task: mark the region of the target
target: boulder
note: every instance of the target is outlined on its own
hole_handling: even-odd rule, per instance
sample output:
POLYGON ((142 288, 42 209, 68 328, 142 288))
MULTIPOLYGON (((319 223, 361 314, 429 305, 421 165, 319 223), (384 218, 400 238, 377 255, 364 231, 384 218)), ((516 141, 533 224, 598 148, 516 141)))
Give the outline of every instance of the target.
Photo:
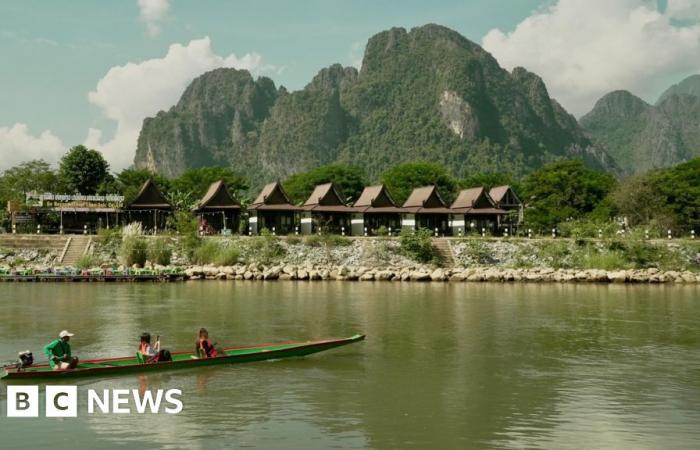
POLYGON ((446 279, 446 275, 444 270, 441 268, 436 268, 430 275, 430 279, 433 281, 442 281, 446 279))
POLYGON ((279 277, 281 271, 279 268, 273 267, 264 272, 263 277, 264 280, 277 280, 279 277))
POLYGON ((608 278, 611 282, 616 283, 625 283, 628 279, 628 275, 626 271, 622 270, 618 271, 614 271, 608 272, 608 278))
POLYGON ((430 281, 431 279, 431 274, 425 271, 416 271, 411 273, 410 278, 413 281, 430 281))
POLYGON ((359 278, 360 281, 374 281, 375 277, 373 272, 364 272, 359 278))

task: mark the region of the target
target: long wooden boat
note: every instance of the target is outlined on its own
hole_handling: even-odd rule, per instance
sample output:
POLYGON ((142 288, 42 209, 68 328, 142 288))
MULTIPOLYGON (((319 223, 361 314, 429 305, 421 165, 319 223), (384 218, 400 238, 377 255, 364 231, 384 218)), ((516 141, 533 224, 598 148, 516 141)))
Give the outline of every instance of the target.
POLYGON ((254 346, 227 348, 223 350, 223 354, 215 358, 197 359, 192 352, 178 352, 172 353, 172 361, 155 363, 140 364, 136 356, 81 361, 75 369, 67 370, 52 370, 47 364, 35 365, 25 368, 6 366, 0 378, 5 379, 62 379, 68 377, 76 377, 148 372, 189 368, 222 364, 232 364, 295 357, 300 357, 364 340, 365 335, 355 335, 348 338, 298 342, 271 343, 254 346))

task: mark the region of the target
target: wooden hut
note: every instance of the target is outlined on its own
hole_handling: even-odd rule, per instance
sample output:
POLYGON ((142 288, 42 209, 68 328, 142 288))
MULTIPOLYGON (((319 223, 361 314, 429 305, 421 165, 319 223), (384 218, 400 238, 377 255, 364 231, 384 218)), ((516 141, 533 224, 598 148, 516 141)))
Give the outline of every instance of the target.
POLYGON ((498 228, 501 217, 508 214, 504 210, 497 208, 495 203, 483 187, 476 187, 468 189, 462 190, 450 208, 453 212, 451 219, 453 235, 461 236, 470 231, 479 232, 487 230, 492 233, 498 228))
POLYGON ((326 184, 317 185, 301 209, 301 228, 302 234, 310 234, 319 231, 338 234, 350 234, 350 220, 353 209, 345 205, 340 195, 331 182, 326 184))
POLYGON ((401 227, 401 218, 402 208, 397 207, 393 199, 384 185, 377 185, 373 186, 365 187, 360 196, 353 206, 353 213, 351 223, 353 235, 376 235, 378 230, 382 227, 389 232, 398 232, 401 227))
POLYGON ((263 228, 267 229, 275 234, 288 234, 295 231, 296 223, 296 214, 301 209, 292 204, 291 200, 278 181, 265 186, 254 201, 248 208, 249 216, 249 234, 258 234, 263 228))
POLYGON ((211 184, 205 194, 200 200, 191 210, 199 216, 199 228, 200 234, 231 234, 231 230, 238 231, 240 219, 240 204, 231 194, 223 180, 219 180, 211 184))
POLYGON ((421 229, 425 228, 435 232, 440 235, 449 235, 451 231, 449 223, 451 211, 444 202, 434 185, 414 189, 402 207, 403 211, 402 218, 402 228, 406 229, 421 229))
POLYGON ((508 212, 509 214, 503 218, 511 226, 516 227, 522 223, 524 216, 524 207, 522 202, 515 193, 511 186, 507 185, 497 186, 490 189, 489 194, 495 203, 497 207, 508 212))
POLYGON ((172 213, 172 207, 166 198, 159 189, 152 179, 148 179, 142 186, 135 198, 127 205, 125 213, 127 223, 136 222, 140 222, 144 230, 154 233, 165 228, 167 216, 172 213))

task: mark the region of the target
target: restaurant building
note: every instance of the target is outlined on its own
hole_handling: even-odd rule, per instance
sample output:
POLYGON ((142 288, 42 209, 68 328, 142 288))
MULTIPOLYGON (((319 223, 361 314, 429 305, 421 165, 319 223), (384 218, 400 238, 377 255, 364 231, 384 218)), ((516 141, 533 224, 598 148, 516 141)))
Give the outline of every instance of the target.
POLYGON ((11 215, 11 223, 14 229, 20 232, 29 232, 79 234, 92 234, 103 228, 118 226, 123 205, 124 197, 119 195, 84 195, 80 194, 26 193, 25 208, 14 206, 8 208, 11 215), (32 224, 28 227, 23 225, 32 224))
POLYGON ((239 228, 240 218, 240 204, 230 192, 226 184, 222 179, 211 184, 205 194, 192 209, 199 219, 199 230, 200 234, 221 234, 230 235, 232 231, 237 232, 239 228))
POLYGON ((378 231, 383 227, 388 233, 398 232, 401 227, 401 214, 404 209, 397 207, 390 194, 384 185, 377 185, 373 186, 365 187, 358 200, 354 203, 351 223, 352 231, 352 235, 362 236, 363 235, 376 235, 378 231))
POLYGON ((296 231, 297 223, 297 212, 301 209, 293 204, 279 182, 274 182, 265 186, 254 201, 248 208, 249 218, 249 234, 258 234, 262 229, 266 229, 275 234, 288 234, 296 231))

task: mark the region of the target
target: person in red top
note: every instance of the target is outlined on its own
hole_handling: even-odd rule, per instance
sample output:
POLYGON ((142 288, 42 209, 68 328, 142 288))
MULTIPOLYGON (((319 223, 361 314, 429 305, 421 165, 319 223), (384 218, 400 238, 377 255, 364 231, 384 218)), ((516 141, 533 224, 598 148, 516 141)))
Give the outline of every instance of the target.
POLYGON ((209 339, 208 331, 204 328, 199 329, 199 336, 196 342, 196 348, 195 352, 199 358, 214 358, 218 356, 218 353, 211 341, 209 339))

